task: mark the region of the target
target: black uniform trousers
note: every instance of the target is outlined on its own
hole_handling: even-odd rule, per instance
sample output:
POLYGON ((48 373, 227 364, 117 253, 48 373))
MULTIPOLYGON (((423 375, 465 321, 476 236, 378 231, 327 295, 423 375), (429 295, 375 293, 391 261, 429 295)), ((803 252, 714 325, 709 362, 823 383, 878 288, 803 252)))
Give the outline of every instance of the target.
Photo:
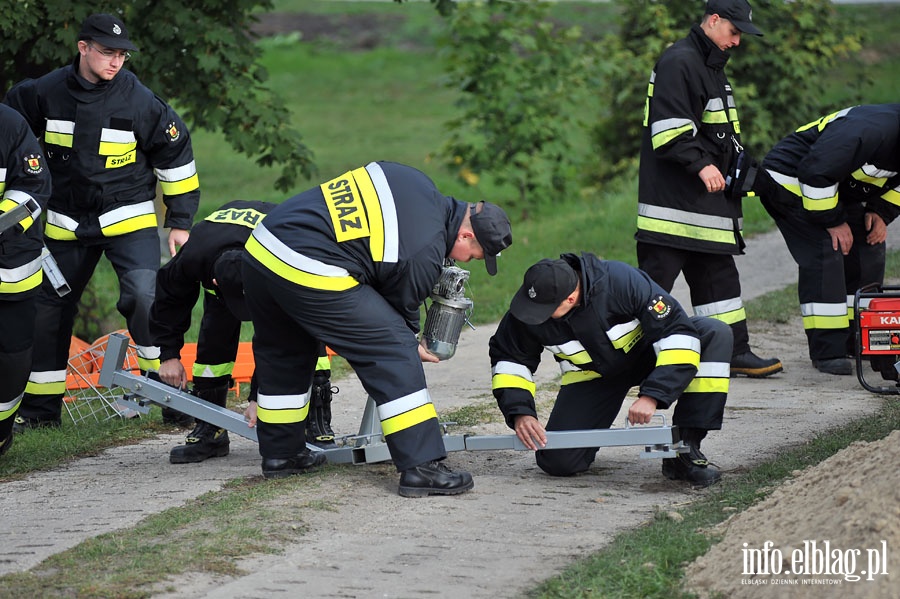
POLYGON ((729 311, 720 315, 704 314, 727 322, 731 328, 734 341, 733 356, 750 351, 748 326, 741 300, 741 287, 739 273, 732 255, 706 253, 686 250, 641 242, 637 242, 637 255, 639 268, 645 272, 666 291, 671 293, 678 275, 683 272, 685 280, 690 290, 691 301, 694 308, 719 303, 740 303, 741 307, 736 313, 729 311))
POLYGON ((265 421, 262 409, 267 396, 296 396, 309 392, 320 341, 347 361, 376 405, 388 448, 397 470, 402 471, 433 460, 444 459, 446 453, 436 413, 428 395, 423 367, 418 353, 416 336, 399 313, 370 285, 358 285, 346 291, 329 291, 309 288, 294 284, 254 263, 252 258, 245 256, 243 275, 246 301, 254 324, 253 350, 259 384, 258 438, 260 454, 265 458, 286 458, 294 456, 305 447, 305 415, 298 421, 279 423, 265 421))
MULTIPOLYGON (((232 363, 236 360, 239 347, 242 322, 228 307, 225 301, 213 293, 204 290, 203 314, 198 335, 197 352, 195 365, 209 368, 209 375, 204 375, 194 371, 192 379, 195 391, 204 391, 224 386, 231 387, 231 369, 227 369, 224 365, 232 363)), ((253 375, 248 401, 256 401, 258 390, 257 376, 253 375)), ((323 364, 322 358, 328 359, 325 345, 320 343, 317 364, 323 364)), ((330 369, 319 366, 316 371, 330 377, 330 369)))
MULTIPOLYGON (((610 428, 621 408, 627 394, 632 387, 639 386, 655 367, 656 356, 651 347, 641 355, 635 356, 632 369, 614 377, 603 377, 562 386, 545 427, 547 431, 556 431, 610 428)), ((691 321, 700 334, 701 350, 701 374, 705 370, 704 363, 718 366, 720 388, 688 387, 674 404, 673 424, 680 427, 707 430, 721 429, 729 382, 729 361, 731 356, 732 340, 730 327, 719 320, 694 316, 691 321)), ((593 462, 599 447, 536 451, 536 462, 541 469, 551 475, 566 476, 587 470, 593 462)))
MULTIPOLYGON (((60 421, 69 348, 79 301, 93 274, 101 256, 105 254, 115 270, 119 284, 119 296, 116 306, 126 321, 128 330, 135 344, 141 347, 153 348, 149 327, 149 311, 154 298, 156 274, 160 266, 159 236, 156 228, 148 228, 124 235, 103 239, 66 241, 46 240, 46 244, 72 291, 60 298, 45 276, 37 301, 34 341, 34 358, 31 377, 19 413, 22 417, 40 420, 60 421)), ((158 350, 152 349, 156 356, 138 356, 142 369, 149 367, 158 368, 158 350)))
POLYGON ((10 436, 16 413, 23 396, 31 367, 33 342, 35 306, 34 295, 25 298, 6 301, 0 301, 0 443, 10 436))
POLYGON ((883 284, 886 256, 886 243, 870 245, 866 242, 865 207, 861 204, 847 204, 845 209, 853 237, 853 245, 847 256, 833 249, 831 237, 826 228, 810 223, 799 207, 791 209, 790 204, 798 204, 800 198, 777 186, 772 186, 778 189, 772 193, 784 194, 782 198, 762 198, 762 203, 774 220, 799 268, 798 281, 798 296, 803 314, 810 358, 815 361, 845 357, 856 348, 850 326, 851 315, 848 300, 859 288, 869 284, 883 284), (835 316, 842 305, 847 307, 846 318, 835 316), (822 313, 826 309, 831 317, 823 318, 822 313))

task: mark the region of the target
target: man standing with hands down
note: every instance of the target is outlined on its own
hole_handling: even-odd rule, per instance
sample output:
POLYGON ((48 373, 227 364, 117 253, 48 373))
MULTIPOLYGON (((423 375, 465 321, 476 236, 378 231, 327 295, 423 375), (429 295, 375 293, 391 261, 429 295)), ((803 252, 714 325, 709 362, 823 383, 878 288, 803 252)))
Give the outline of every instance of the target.
POLYGON ((629 408, 628 419, 632 424, 648 424, 656 410, 675 406, 673 420, 690 452, 663 460, 662 471, 670 479, 687 481, 694 487, 706 487, 720 480, 720 471, 708 463, 699 446, 709 430, 720 430, 728 389, 732 337, 730 328, 719 320, 687 315, 676 301, 644 273, 624 263, 604 260, 585 252, 580 256, 565 254, 556 260, 544 259, 527 270, 522 284, 490 342, 493 393, 508 425, 528 448, 535 450, 538 467, 555 476, 567 476, 587 470, 594 460, 598 448, 546 449, 546 430, 555 431, 610 428, 630 388, 639 385, 639 395, 629 408), (561 387, 545 428, 536 417, 534 376, 545 348, 553 354, 562 371, 561 387))
POLYGON ((763 378, 782 371, 782 363, 777 358, 761 358, 751 351, 739 277, 734 256, 743 252, 741 196, 725 193, 725 179, 736 163, 740 147, 740 124, 731 86, 725 72, 730 50, 740 45, 742 34, 763 35, 752 23, 752 10, 747 0, 709 0, 700 25, 694 24, 686 37, 670 46, 655 65, 648 88, 640 162, 639 199, 636 240, 638 266, 670 293, 680 272, 690 289, 694 313, 723 321, 732 327, 734 343, 730 369, 732 374, 763 378))
POLYGON ((496 274, 496 256, 513 242, 509 221, 502 209, 487 202, 469 204, 441 194, 429 178, 415 168, 391 162, 372 162, 285 201, 266 216, 249 237, 243 272, 246 299, 254 326, 253 348, 259 385, 257 423, 263 474, 272 478, 301 473, 325 459, 304 449, 310 386, 320 340, 349 362, 376 406, 388 449, 400 476, 399 494, 409 497, 462 493, 474 487, 470 473, 452 471, 440 462, 447 456, 436 414, 426 384, 422 361, 438 362, 417 340, 422 302, 428 297, 448 260, 484 259, 489 273, 496 274))

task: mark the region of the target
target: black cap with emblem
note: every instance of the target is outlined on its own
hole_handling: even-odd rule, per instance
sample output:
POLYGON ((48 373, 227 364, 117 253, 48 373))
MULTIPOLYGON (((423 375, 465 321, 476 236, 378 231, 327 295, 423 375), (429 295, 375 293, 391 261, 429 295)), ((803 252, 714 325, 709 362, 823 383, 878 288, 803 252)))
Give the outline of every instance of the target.
POLYGON ((138 50, 129 39, 127 30, 123 22, 118 18, 109 14, 99 13, 88 16, 83 23, 77 40, 86 40, 95 41, 107 48, 134 51, 138 50))
POLYGON ((567 297, 578 287, 578 274, 564 259, 543 259, 529 268, 525 273, 522 285, 513 298, 510 305, 510 312, 517 319, 527 324, 537 325, 547 321, 567 297))

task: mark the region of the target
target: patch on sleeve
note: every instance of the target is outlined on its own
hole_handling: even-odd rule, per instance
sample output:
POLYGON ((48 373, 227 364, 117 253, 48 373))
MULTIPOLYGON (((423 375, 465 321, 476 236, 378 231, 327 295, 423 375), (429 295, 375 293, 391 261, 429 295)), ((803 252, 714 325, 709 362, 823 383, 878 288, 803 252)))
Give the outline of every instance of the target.
POLYGON ((24 158, 24 170, 26 174, 33 175, 37 175, 43 172, 44 168, 41 155, 39 154, 30 154, 24 158))
POLYGON ((177 127, 174 121, 167 124, 166 129, 166 133, 168 136, 170 141, 173 142, 178 140, 180 136, 180 132, 177 127))
POLYGON ((647 309, 657 320, 661 320, 669 316, 672 310, 671 304, 667 303, 662 295, 656 295, 653 299, 647 309))

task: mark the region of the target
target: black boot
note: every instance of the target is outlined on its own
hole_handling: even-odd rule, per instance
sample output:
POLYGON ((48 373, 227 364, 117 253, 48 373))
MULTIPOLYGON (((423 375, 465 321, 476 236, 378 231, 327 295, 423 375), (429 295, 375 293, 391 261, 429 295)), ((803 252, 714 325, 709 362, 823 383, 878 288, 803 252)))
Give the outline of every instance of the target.
POLYGON ((704 488, 714 484, 720 480, 722 474, 715 466, 711 465, 700 449, 701 441, 706 435, 706 430, 683 427, 680 431, 682 441, 688 446, 689 451, 685 453, 680 453, 674 458, 663 458, 662 471, 667 478, 674 480, 683 480, 691 483, 692 488, 704 488))
POLYGON ((195 427, 187 437, 186 444, 174 447, 170 452, 170 463, 176 464, 201 462, 209 458, 228 456, 230 449, 230 443, 228 432, 222 428, 218 428, 213 425, 203 421, 197 421, 195 427))
MULTIPOLYGON (((196 424, 186 440, 186 444, 174 447, 170 452, 170 463, 190 463, 201 462, 212 457, 223 457, 228 455, 230 450, 230 441, 226 430, 197 419, 196 424)), ((212 388, 192 391, 194 395, 198 398, 220 407, 225 407, 228 389, 225 385, 212 388)))
POLYGON ((766 359, 756 356, 751 350, 732 356, 730 367, 730 373, 732 377, 739 375, 743 375, 753 378, 763 378, 782 371, 783 366, 780 360, 776 358, 770 358, 766 359))
POLYGON ((322 449, 337 449, 334 432, 331 427, 331 420, 332 416, 331 405, 333 394, 339 391, 337 387, 332 387, 328 376, 316 373, 314 377, 311 392, 310 406, 306 426, 306 434, 308 442, 322 449))
POLYGON ((10 448, 12 444, 15 433, 13 431, 10 427, 9 433, 4 439, 0 440, 0 457, 2 457, 10 448))
POLYGON ((262 470, 265 478, 281 478, 305 473, 314 467, 322 465, 327 460, 323 452, 312 452, 307 449, 303 449, 300 453, 293 457, 284 459, 280 458, 263 458, 262 463, 262 470))
POLYGON ((440 461, 431 461, 403 471, 400 476, 399 494, 404 497, 422 497, 432 495, 453 495, 465 492, 474 487, 474 482, 471 475, 467 472, 454 473, 440 461))

